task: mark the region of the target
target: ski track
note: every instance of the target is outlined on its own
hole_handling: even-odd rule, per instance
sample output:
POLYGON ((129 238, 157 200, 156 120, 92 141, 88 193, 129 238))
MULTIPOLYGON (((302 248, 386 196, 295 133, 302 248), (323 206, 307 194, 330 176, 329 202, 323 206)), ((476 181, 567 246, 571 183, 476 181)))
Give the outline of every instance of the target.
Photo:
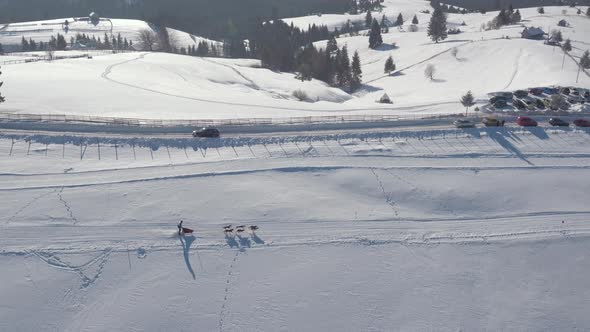
MULTIPOLYGON (((62 188, 78 188, 98 186, 103 186, 115 184, 127 184, 158 181, 176 180, 198 178, 252 174, 271 172, 283 172, 287 173, 298 172, 316 172, 338 170, 375 169, 375 167, 369 166, 302 166, 298 167, 275 167, 237 170, 217 172, 188 172, 185 174, 165 176, 159 176, 99 182, 84 182, 65 185, 61 184, 23 187, 12 187, 0 188, 0 192, 6 192, 26 190, 33 190, 62 188)), ((502 170, 510 170, 531 169, 544 170, 557 169, 561 170, 590 169, 590 165, 566 166, 544 166, 523 164, 522 166, 464 166, 440 166, 436 167, 430 166, 410 166, 388 167, 376 168, 381 170, 390 169, 425 170, 491 170, 495 171, 502 170)), ((76 219, 72 215, 72 221, 76 219)), ((68 203, 64 201, 64 206, 68 203)))
POLYGON ((514 65, 514 70, 512 75, 509 81, 505 87, 504 86, 503 90, 507 90, 512 84, 514 80, 518 73, 519 69, 519 64, 522 57, 523 50, 521 47, 519 50, 519 53, 516 61, 514 65))

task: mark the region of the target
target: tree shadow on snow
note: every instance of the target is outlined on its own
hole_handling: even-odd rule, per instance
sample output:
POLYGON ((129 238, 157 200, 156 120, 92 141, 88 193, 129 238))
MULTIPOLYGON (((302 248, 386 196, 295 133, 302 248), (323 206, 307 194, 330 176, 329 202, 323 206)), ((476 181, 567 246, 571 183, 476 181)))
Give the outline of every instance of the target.
POLYGON ((382 51, 389 51, 394 50, 400 48, 395 44, 391 44, 383 43, 383 44, 373 50, 382 51))
POLYGON ((190 261, 189 256, 190 248, 192 244, 196 239, 195 236, 191 235, 181 235, 179 236, 181 244, 183 248, 183 254, 185 262, 186 265, 188 270, 191 274, 194 280, 196 277, 190 261))
POLYGON ((430 80, 435 83, 441 83, 448 82, 444 79, 440 79, 437 78, 430 80))
POLYGON ((549 137, 545 131, 545 129, 540 127, 525 127, 527 128, 525 129, 538 138, 542 140, 546 140, 550 138, 549 137))
POLYGON ((516 156, 523 161, 532 166, 535 165, 527 159, 518 148, 509 141, 506 137, 512 138, 516 140, 521 140, 510 131, 504 129, 506 128, 499 127, 491 127, 489 128, 485 128, 490 138, 499 144, 505 149, 516 156))

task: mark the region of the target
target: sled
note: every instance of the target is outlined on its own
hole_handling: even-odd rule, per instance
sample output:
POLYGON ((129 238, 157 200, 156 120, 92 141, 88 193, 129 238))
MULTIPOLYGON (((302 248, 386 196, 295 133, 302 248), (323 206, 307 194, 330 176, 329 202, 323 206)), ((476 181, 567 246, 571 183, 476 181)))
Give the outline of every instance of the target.
POLYGON ((195 231, 193 229, 185 228, 183 226, 182 231, 182 233, 185 234, 191 234, 195 231))

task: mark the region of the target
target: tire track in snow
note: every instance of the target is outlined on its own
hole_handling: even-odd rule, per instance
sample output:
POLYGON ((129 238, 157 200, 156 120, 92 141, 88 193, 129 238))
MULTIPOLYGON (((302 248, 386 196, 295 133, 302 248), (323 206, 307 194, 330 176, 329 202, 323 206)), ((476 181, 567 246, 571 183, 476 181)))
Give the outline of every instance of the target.
POLYGON ((235 254, 229 267, 229 270, 227 274, 226 281, 224 297, 220 312, 219 323, 219 331, 222 332, 225 319, 228 314, 229 298, 231 294, 231 281, 236 263, 241 250, 237 250, 235 254))
POLYGON ((247 77, 233 66, 221 63, 205 58, 201 58, 201 60, 218 65, 228 68, 233 71, 239 76, 248 82, 249 82, 250 85, 246 85, 256 90, 261 90, 260 86, 259 86, 252 80, 247 77))
POLYGON ((508 83, 503 89, 504 90, 508 89, 512 84, 515 78, 518 73, 519 69, 519 64, 522 56, 523 50, 521 47, 519 50, 519 53, 516 61, 514 65, 514 70, 512 75, 508 83))

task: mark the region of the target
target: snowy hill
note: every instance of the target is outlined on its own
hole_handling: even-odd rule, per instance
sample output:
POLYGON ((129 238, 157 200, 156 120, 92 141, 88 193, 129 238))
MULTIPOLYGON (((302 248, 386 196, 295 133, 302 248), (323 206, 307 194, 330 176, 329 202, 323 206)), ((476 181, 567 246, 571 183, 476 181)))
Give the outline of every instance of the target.
MULTIPOLYGON (((351 53, 358 49, 362 63, 364 87, 352 96, 318 81, 300 83, 290 73, 277 73, 257 68, 260 64, 254 60, 201 59, 162 54, 136 54, 107 56, 92 60, 67 60, 51 63, 38 63, 4 66, 4 94, 8 97, 1 109, 14 112, 97 115, 161 118, 207 118, 280 117, 345 114, 454 113, 463 110, 457 99, 468 90, 472 90, 481 102, 489 92, 548 85, 590 86, 589 74, 582 74, 576 84, 577 65, 575 61, 590 45, 590 19, 568 7, 546 7, 546 15, 538 15, 536 8, 522 9, 523 24, 488 31, 482 30, 482 25, 494 18, 498 12, 448 15, 449 26, 458 26, 464 33, 449 36, 444 42, 434 43, 425 35, 429 14, 420 13, 429 7, 426 3, 406 0, 386 1, 383 13, 373 13, 376 18, 385 13, 392 21, 401 11, 407 23, 416 14, 419 20, 418 32, 410 32, 407 24, 400 28, 392 28, 383 37, 385 44, 377 50, 368 49, 368 37, 362 35, 337 39, 339 45, 347 45, 351 53), (572 58, 566 57, 562 68, 563 55, 560 50, 537 41, 519 38, 523 27, 539 26, 547 30, 559 29, 573 42, 572 58), (391 55, 396 63, 397 71, 392 77, 383 74, 385 59, 391 55), (433 82, 425 78, 423 72, 428 63, 434 65, 437 71, 433 82), (375 103, 385 92, 393 99, 393 106, 375 103), (298 89, 307 93, 306 101, 299 101, 292 95, 298 89), (32 83, 40 93, 32 99, 26 90, 32 83), (571 25, 566 28, 557 28, 557 22, 564 17, 571 25), (46 83, 49 77, 60 77, 59 86, 46 83), (109 107, 103 107, 105 91, 109 91, 109 107), (457 59, 449 52, 453 47, 458 51, 457 59)), ((0 43, 19 42, 21 37, 47 38, 63 29, 63 20, 8 25, 0 31, 0 43)), ((70 32, 101 33, 113 31, 129 38, 135 38, 138 30, 149 27, 145 22, 129 20, 105 20, 96 26, 84 21, 70 22, 70 32)), ((350 19, 362 19, 364 15, 320 15, 285 20, 305 28, 311 24, 327 24, 335 28, 350 19)), ((200 38, 181 32, 174 32, 183 44, 199 42, 200 38)), ((315 44, 325 46, 325 41, 315 44)))
MULTIPOLYGON (((95 25, 87 18, 63 18, 52 20, 16 23, 0 25, 0 43, 3 44, 6 51, 15 50, 20 50, 21 40, 23 37, 28 40, 32 39, 36 42, 47 42, 59 33, 65 36, 66 41, 70 42, 70 37, 74 37, 78 34, 85 34, 90 37, 103 38, 105 33, 109 36, 120 36, 138 44, 138 32, 144 29, 153 30, 157 29, 146 22, 137 20, 101 18, 99 22, 95 25), (69 22, 66 27, 65 21, 69 22)), ((213 41, 178 30, 167 28, 170 35, 174 35, 179 47, 195 46, 202 41, 218 43, 213 41)))

